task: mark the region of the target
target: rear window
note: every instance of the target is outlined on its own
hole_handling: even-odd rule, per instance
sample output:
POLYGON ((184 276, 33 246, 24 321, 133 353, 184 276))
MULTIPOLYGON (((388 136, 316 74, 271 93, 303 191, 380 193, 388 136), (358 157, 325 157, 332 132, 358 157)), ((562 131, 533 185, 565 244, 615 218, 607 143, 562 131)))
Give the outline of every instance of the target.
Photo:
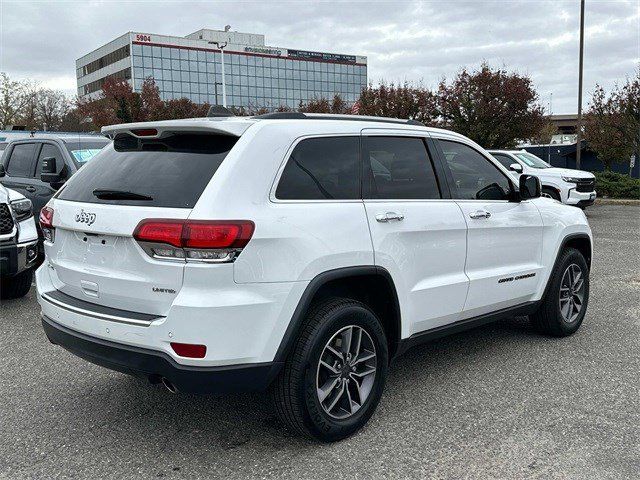
POLYGON ((237 141, 237 137, 222 135, 174 133, 159 139, 140 139, 127 134, 118 134, 112 143, 103 149, 89 162, 73 176, 59 196, 60 199, 81 202, 106 204, 135 205, 181 208, 192 208, 224 159, 237 141), (95 192, 111 191, 115 194, 98 198, 95 192))
POLYGON ((73 160, 78 167, 83 165, 90 160, 106 146, 110 142, 106 141, 98 141, 94 142, 67 143, 66 146, 73 160))

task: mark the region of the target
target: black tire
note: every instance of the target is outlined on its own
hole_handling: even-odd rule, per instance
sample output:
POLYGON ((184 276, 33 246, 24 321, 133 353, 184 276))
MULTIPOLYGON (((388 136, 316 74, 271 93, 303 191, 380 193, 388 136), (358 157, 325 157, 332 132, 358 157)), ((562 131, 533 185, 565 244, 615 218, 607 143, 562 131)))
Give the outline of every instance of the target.
MULTIPOLYGON (((388 370, 388 348, 384 329, 374 313, 365 305, 357 301, 333 297, 313 305, 307 315, 294 348, 287 358, 283 370, 273 383, 270 390, 276 413, 286 426, 295 432, 323 442, 337 441, 354 433, 364 426, 375 411, 382 394, 388 370), (320 375, 320 357, 327 354, 326 345, 351 326, 357 327, 353 331, 364 331, 368 336, 367 340, 375 347, 375 373, 368 376, 373 379, 368 395, 360 407, 346 418, 335 418, 327 413, 319 397, 315 377, 320 375)), ((345 397, 350 387, 357 393, 361 390, 357 385, 348 382, 355 381, 352 377, 346 384, 345 397)), ((352 406, 352 400, 350 396, 345 402, 352 406)), ((360 332, 361 338, 365 338, 364 334, 360 332)))
POLYGON ((546 194, 552 198, 558 201, 561 201, 560 195, 559 195, 558 191, 553 188, 549 187, 542 187, 542 194, 546 194))
POLYGON ((33 279, 33 270, 30 269, 10 277, 0 279, 0 299, 11 299, 20 298, 26 295, 30 289, 33 279))
MULTIPOLYGON (((558 337, 562 337, 570 335, 577 331, 581 324, 587 311, 589 296, 589 269, 584 257, 577 249, 567 248, 561 254, 550 277, 547 291, 537 312, 530 316, 532 323, 540 333, 558 337), (562 282, 567 271, 572 265, 577 267, 580 271, 584 287, 580 310, 573 319, 567 320, 561 310, 561 286, 563 289, 562 296, 573 297, 572 289, 567 295, 566 287, 562 282)), ((570 312, 575 312, 575 307, 570 312)), ((564 300, 566 306, 567 299, 564 300)))

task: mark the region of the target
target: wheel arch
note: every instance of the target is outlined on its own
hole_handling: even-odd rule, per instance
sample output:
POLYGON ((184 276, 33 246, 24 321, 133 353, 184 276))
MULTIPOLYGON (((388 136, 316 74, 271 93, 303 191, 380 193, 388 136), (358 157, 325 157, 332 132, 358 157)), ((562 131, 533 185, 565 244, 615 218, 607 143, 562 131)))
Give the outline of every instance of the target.
POLYGON ((321 273, 311 280, 302 295, 294 312, 276 353, 274 361, 279 362, 284 361, 294 346, 307 312, 315 301, 331 296, 338 296, 361 301, 370 307, 382 322, 387 338, 390 359, 394 356, 398 349, 401 333, 401 318, 400 307, 396 288, 390 273, 384 268, 372 265, 339 268, 321 273))
MULTIPOLYGON (((550 273, 554 271, 563 251, 567 248, 574 248, 580 252, 584 256, 588 269, 591 270, 592 252, 592 238, 586 233, 573 233, 565 236, 562 241, 556 253, 554 261, 549 271, 550 273)), ((551 273, 547 279, 542 299, 544 299, 546 296, 552 280, 551 273)))

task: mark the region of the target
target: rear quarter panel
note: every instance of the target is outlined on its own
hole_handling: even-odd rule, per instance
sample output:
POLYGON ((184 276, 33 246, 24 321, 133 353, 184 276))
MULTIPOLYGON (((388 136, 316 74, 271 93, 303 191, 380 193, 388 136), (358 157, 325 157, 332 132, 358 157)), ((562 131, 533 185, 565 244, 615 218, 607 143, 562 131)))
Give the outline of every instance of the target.
POLYGON ((313 122, 291 122, 280 120, 256 123, 247 130, 219 168, 191 213, 190 219, 227 219, 252 220, 256 226, 252 239, 234 264, 234 278, 237 283, 309 281, 322 272, 336 268, 361 265, 373 265, 373 250, 364 206, 362 200, 342 201, 279 201, 269 197, 280 168, 285 162, 296 139, 309 136, 350 134, 360 136, 357 125, 345 127, 331 121, 313 122))

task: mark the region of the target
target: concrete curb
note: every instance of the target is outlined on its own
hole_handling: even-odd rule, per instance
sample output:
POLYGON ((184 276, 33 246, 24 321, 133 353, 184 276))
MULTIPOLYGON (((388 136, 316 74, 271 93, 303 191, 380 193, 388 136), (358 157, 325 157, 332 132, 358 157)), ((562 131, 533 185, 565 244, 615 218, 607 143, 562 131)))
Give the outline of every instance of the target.
POLYGON ((598 205, 625 205, 640 206, 640 199, 623 199, 601 198, 597 198, 595 204, 598 205))

